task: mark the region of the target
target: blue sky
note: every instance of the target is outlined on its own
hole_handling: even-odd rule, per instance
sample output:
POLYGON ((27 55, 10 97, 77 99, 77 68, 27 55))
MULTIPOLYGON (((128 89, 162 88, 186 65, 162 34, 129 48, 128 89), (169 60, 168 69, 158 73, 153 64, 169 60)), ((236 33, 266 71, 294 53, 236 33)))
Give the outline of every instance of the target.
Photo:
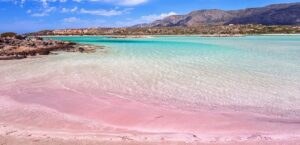
POLYGON ((239 9, 243 8, 264 6, 269 4, 293 2, 299 2, 300 0, 0 0, 0 32, 13 31, 21 33, 36 31, 46 29, 80 28, 91 27, 118 27, 129 26, 141 23, 147 23, 170 15, 179 14, 185 14, 191 11, 201 9, 212 9, 214 8, 228 10, 239 9))

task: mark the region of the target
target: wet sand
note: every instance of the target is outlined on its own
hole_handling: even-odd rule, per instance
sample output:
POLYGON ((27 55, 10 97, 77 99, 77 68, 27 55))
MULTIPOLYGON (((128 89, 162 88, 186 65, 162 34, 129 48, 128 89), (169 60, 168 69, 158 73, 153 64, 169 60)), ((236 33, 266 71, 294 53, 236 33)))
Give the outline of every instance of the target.
POLYGON ((44 131, 46 132, 39 131, 27 130, 23 130, 19 128, 12 128, 6 125, 1 124, 0 139, 0 144, 3 145, 59 145, 100 145, 98 144, 105 145, 159 145, 221 145, 298 145, 300 141, 299 137, 297 137, 286 139, 278 139, 274 140, 267 137, 259 136, 260 135, 250 137, 245 140, 234 139, 236 140, 224 140, 217 138, 213 140, 209 141, 202 141, 201 139, 194 137, 194 140, 188 140, 188 141, 172 139, 167 135, 164 136, 160 135, 159 136, 153 135, 142 136, 138 139, 134 138, 140 135, 135 134, 132 136, 124 134, 122 135, 89 134, 71 133, 55 132, 57 133, 44 131))
POLYGON ((209 144, 216 143, 220 144, 261 143, 268 143, 273 144, 283 142, 286 144, 293 144, 295 140, 299 140, 300 128, 299 123, 295 120, 289 120, 249 113, 241 112, 223 112, 206 110, 194 112, 192 111, 174 110, 157 105, 156 106, 135 101, 111 96, 89 99, 85 99, 91 96, 84 96, 80 94, 65 90, 44 90, 41 92, 52 92, 47 94, 30 90, 22 91, 23 95, 19 97, 18 92, 8 92, 2 91, 2 93, 12 97, 1 96, 0 104, 1 131, 2 141, 8 145, 18 144, 18 142, 28 142, 28 144, 36 144, 35 140, 51 144, 70 144, 75 141, 79 144, 124 144, 186 144, 209 144), (42 98, 36 96, 44 96, 42 98), (27 93, 31 95, 26 96, 27 93))

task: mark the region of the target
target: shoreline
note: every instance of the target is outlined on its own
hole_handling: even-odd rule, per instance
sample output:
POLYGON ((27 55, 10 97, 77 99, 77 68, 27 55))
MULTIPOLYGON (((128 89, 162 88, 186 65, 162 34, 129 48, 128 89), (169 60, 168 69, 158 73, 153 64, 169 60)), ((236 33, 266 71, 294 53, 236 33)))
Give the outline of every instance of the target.
MULTIPOLYGON (((183 34, 176 35, 139 35, 143 37, 139 37, 141 38, 152 38, 158 36, 192 36, 209 37, 237 37, 254 36, 300 36, 300 33, 294 34, 288 34, 282 33, 278 34, 274 33, 275 34, 236 34, 232 35, 224 34, 226 35, 214 34, 196 34, 192 34, 182 35, 183 34)), ((140 36, 138 35, 41 35, 37 37, 41 37, 60 37, 90 37, 88 36, 94 37, 101 36, 106 37, 115 36, 120 36, 122 39, 124 36, 128 36, 128 38, 137 38, 135 37, 130 37, 133 36, 140 36)), ((114 37, 110 37, 112 38, 114 37)))

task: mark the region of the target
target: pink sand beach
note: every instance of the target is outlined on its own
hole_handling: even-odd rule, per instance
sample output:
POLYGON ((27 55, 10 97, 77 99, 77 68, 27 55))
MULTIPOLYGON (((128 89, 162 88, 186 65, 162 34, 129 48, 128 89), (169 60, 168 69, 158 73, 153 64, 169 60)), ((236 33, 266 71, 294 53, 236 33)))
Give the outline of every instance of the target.
MULTIPOLYGON (((300 119, 297 108, 297 95, 300 82, 287 80, 257 73, 250 75, 245 71, 238 71, 233 67, 224 71, 222 67, 214 67, 203 65, 198 68, 190 68, 201 65, 184 61, 171 64, 172 59, 167 58, 155 61, 137 56, 126 57, 121 53, 112 49, 109 53, 83 54, 61 54, 44 57, 0 62, 0 144, 5 145, 31 144, 60 145, 70 144, 81 145, 87 144, 91 145, 95 144, 154 145, 160 144, 165 145, 207 144, 216 145, 222 144, 227 145, 257 145, 276 144, 295 145, 300 144, 300 119), (283 100, 275 97, 280 95, 287 100, 283 100), (183 97, 194 96, 187 99, 183 97), (255 99, 249 99, 252 95, 255 99), (171 71, 177 69, 181 71, 171 71)), ((186 60, 193 59, 187 56, 186 60)))

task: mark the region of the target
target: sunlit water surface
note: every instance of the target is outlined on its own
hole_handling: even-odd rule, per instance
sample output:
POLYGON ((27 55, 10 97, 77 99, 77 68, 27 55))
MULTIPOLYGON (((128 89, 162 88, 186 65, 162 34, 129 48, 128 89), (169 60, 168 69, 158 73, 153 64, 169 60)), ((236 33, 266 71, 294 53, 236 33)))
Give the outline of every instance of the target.
POLYGON ((217 109, 226 109, 240 111, 248 111, 281 116, 299 117, 300 111, 300 36, 253 36, 230 38, 209 38, 193 36, 165 36, 143 39, 116 39, 99 36, 91 37, 84 36, 80 37, 50 37, 50 39, 66 40, 81 43, 105 46, 107 53, 99 52, 91 54, 69 53, 63 53, 42 58, 8 62, 0 62, 0 72, 3 76, 2 81, 7 83, 17 80, 39 80, 35 83, 43 84, 43 82, 52 81, 59 87, 79 92, 86 89, 92 95, 104 95, 92 93, 101 92, 118 97, 156 104, 158 103, 167 107, 186 109, 197 111, 204 108, 217 109))

